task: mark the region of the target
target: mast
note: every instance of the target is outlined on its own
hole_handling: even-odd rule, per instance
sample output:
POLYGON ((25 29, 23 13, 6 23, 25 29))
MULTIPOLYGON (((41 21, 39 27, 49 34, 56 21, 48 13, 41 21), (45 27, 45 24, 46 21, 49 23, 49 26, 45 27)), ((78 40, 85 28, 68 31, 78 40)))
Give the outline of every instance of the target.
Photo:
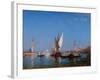
POLYGON ((33 54, 34 50, 34 41, 32 39, 32 44, 31 51, 33 54))

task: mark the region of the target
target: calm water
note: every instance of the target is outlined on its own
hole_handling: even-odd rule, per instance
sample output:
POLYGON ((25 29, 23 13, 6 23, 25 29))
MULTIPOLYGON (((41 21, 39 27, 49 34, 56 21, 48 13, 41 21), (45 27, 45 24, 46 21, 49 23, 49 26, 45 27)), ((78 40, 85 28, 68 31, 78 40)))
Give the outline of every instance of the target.
POLYGON ((82 66, 90 66, 90 56, 89 56, 86 54, 81 54, 81 56, 77 58, 70 58, 72 59, 68 58, 59 58, 61 57, 57 58, 51 57, 52 56, 47 57, 43 56, 44 57, 40 57, 36 56, 38 57, 34 56, 35 57, 31 56, 24 56, 23 59, 23 68, 26 69, 30 69, 43 68, 47 68, 62 67, 67 67, 82 66))

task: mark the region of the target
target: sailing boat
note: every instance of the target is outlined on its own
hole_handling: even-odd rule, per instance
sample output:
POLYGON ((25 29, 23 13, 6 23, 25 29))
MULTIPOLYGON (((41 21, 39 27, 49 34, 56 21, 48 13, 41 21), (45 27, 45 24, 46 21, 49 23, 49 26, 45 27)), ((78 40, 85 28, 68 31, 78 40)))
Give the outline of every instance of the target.
POLYGON ((38 55, 36 56, 40 57, 44 57, 45 56, 42 52, 38 52, 38 55))
POLYGON ((60 37, 58 33, 58 35, 55 39, 55 43, 53 51, 53 54, 50 56, 60 57, 61 56, 61 52, 60 52, 63 42, 63 32, 60 37))
POLYGON ((69 58, 80 57, 80 53, 77 49, 76 46, 76 42, 75 40, 73 44, 74 48, 71 52, 70 50, 70 54, 68 56, 69 58))

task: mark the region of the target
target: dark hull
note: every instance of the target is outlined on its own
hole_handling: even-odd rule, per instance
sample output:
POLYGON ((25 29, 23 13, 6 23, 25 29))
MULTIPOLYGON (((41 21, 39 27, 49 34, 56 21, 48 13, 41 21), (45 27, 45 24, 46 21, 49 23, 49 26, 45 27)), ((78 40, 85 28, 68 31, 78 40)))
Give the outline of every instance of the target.
POLYGON ((44 55, 38 55, 38 57, 44 57, 44 55))
POLYGON ((80 55, 74 56, 76 55, 71 54, 66 57, 71 58, 75 58, 80 57, 80 55))

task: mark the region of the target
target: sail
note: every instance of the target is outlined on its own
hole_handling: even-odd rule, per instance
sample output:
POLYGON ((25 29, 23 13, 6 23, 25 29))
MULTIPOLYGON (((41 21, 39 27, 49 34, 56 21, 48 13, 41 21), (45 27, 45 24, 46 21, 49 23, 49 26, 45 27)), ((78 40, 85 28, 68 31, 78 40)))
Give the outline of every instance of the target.
POLYGON ((60 38, 59 37, 59 42, 58 42, 60 49, 62 47, 63 41, 63 32, 60 38))

